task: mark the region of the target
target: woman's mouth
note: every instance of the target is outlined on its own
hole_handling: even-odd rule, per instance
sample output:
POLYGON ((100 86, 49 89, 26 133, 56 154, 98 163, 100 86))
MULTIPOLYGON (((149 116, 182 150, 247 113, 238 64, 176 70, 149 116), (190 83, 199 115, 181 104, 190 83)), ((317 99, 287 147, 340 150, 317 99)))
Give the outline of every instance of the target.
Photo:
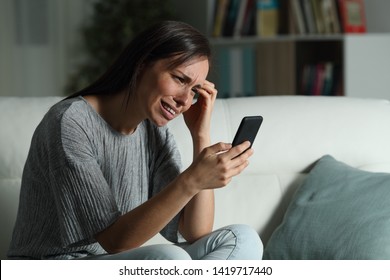
POLYGON ((161 103, 162 107, 165 110, 162 110, 166 113, 165 114, 168 118, 169 119, 173 119, 177 113, 176 112, 170 105, 162 101, 161 103))

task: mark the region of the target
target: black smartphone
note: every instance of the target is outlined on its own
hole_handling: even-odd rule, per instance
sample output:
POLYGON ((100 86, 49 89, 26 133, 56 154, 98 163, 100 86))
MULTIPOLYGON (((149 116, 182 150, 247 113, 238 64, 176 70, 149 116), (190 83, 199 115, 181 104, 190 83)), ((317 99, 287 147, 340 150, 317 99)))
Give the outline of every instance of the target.
POLYGON ((247 116, 242 119, 242 120, 237 131, 232 143, 232 147, 240 144, 246 141, 250 141, 252 147, 252 145, 256 137, 258 131, 263 121, 263 117, 261 116, 247 116))

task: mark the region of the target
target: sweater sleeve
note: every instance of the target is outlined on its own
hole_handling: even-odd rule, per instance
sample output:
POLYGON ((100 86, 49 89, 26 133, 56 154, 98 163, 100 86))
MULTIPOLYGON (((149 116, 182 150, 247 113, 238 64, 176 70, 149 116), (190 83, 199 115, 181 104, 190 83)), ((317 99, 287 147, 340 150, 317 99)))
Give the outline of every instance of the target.
POLYGON ((49 158, 52 163, 50 171, 50 179, 58 217, 58 221, 61 229, 61 239, 64 247, 86 245, 95 242, 94 235, 110 225, 119 217, 120 213, 109 186, 103 175, 96 158, 92 141, 89 136, 85 131, 83 123, 65 115, 61 120, 60 141, 62 142, 49 145, 49 158))
MULTIPOLYGON (((181 173, 181 161, 180 154, 173 136, 167 128, 164 128, 161 133, 154 138, 157 143, 152 143, 157 147, 161 147, 157 151, 153 162, 150 182, 152 183, 150 197, 156 194, 175 179, 181 173)), ((179 212, 160 232, 167 240, 176 243, 180 241, 180 236, 178 229, 180 214, 179 212)))

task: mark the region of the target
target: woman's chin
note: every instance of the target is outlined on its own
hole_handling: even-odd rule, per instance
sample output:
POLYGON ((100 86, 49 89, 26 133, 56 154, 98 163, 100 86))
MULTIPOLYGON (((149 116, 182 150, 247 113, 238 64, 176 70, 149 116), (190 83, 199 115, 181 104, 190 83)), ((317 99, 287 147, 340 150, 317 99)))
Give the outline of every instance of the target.
POLYGON ((164 118, 160 118, 156 119, 150 119, 150 121, 154 123, 156 126, 161 127, 167 125, 170 120, 168 120, 164 118))

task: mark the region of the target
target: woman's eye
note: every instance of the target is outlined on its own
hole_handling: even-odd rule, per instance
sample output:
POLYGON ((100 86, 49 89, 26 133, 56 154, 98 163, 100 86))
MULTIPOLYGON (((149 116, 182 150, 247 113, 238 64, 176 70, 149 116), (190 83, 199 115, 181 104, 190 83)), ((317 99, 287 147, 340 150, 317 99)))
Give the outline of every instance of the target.
POLYGON ((174 76, 176 80, 178 80, 180 84, 184 84, 185 82, 186 81, 182 78, 178 76, 174 76))

